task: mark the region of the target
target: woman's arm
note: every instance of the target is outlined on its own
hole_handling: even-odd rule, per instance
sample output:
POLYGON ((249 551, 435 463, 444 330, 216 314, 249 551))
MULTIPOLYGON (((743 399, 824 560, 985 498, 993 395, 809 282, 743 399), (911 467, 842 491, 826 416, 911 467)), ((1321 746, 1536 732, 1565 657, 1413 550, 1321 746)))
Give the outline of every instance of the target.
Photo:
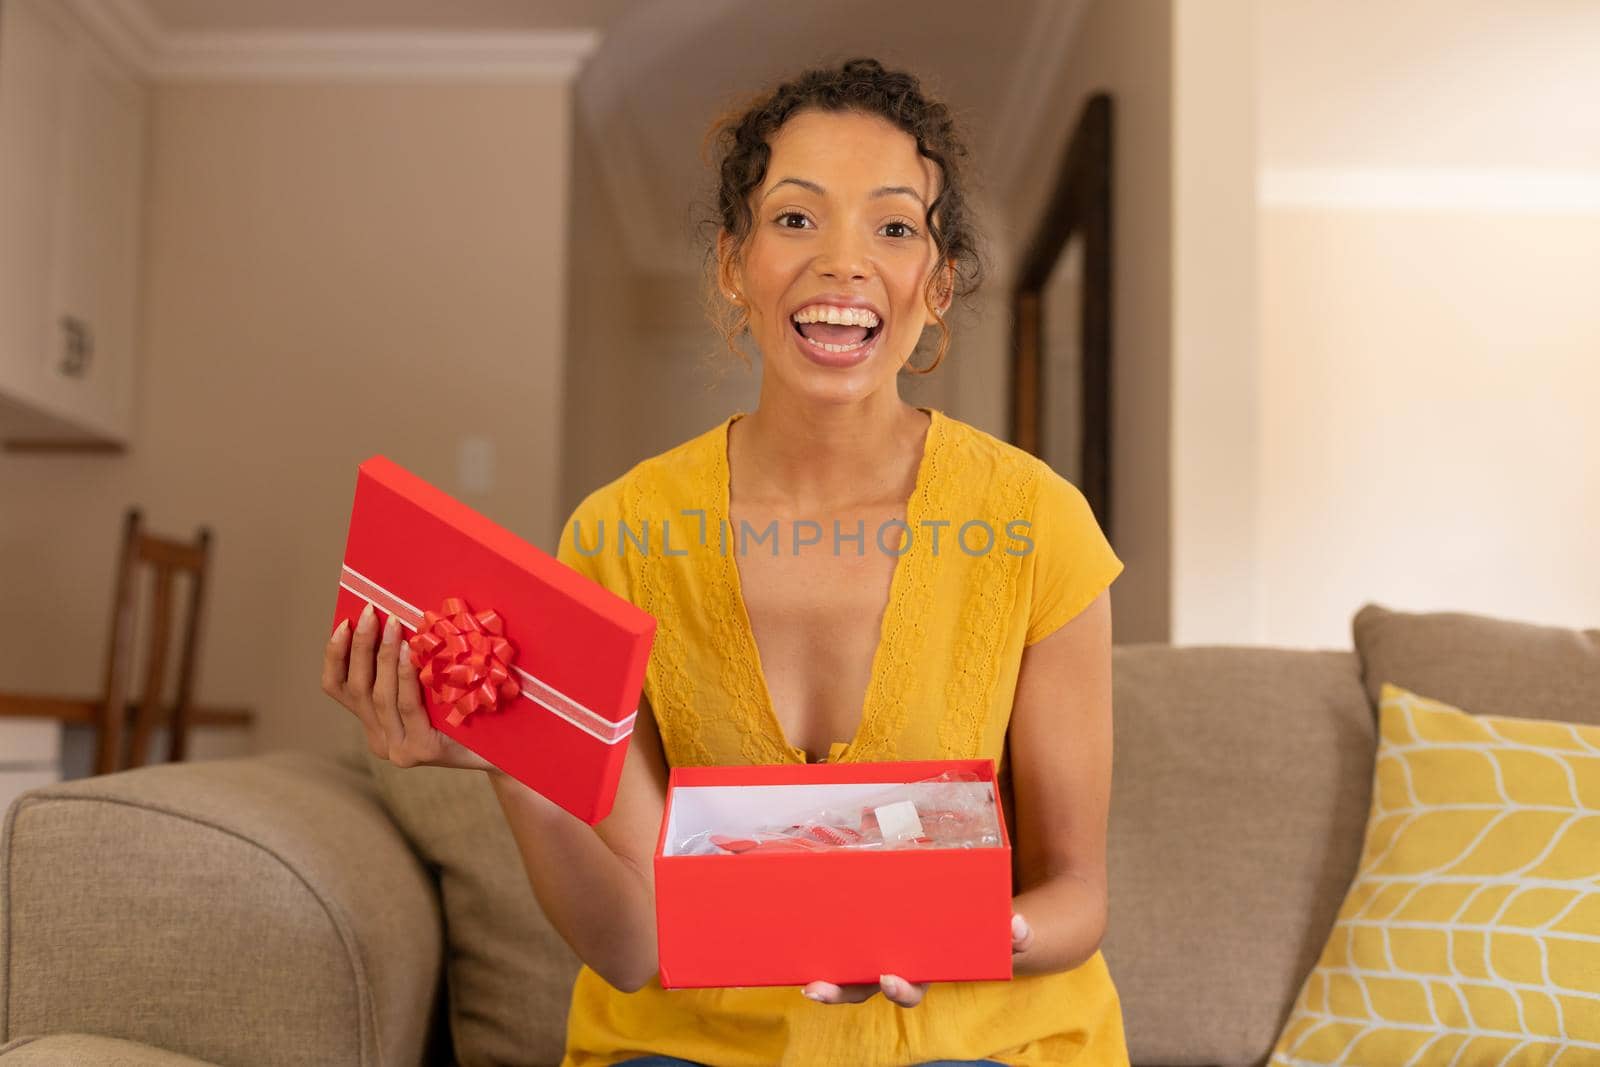
MULTIPOLYGON (((1013 899, 1013 973, 1018 976, 1071 970, 1089 959, 1100 946, 1107 917, 1105 856, 1111 768, 1111 615, 1108 589, 1074 618, 1024 650, 1008 733, 1016 836, 1014 843, 1022 889, 1013 899)), ((806 995, 827 1004, 859 1003, 880 992, 903 1008, 919 1005, 930 983, 914 983, 886 974, 878 984, 839 985, 818 981, 803 987, 806 995)))
POLYGON ((1041 974, 1073 969, 1089 959, 1100 946, 1107 922, 1106 843, 1112 764, 1112 684, 1110 592, 1106 590, 1068 623, 1024 650, 1008 732, 1020 891, 1012 904, 1033 929, 1030 943, 1014 957, 1016 974, 1041 974))
POLYGON ((653 871, 653 857, 664 809, 667 775, 662 746, 648 700, 642 699, 611 814, 593 827, 499 771, 489 776, 516 841, 534 893, 549 920, 581 960, 614 987, 629 993, 645 986, 658 970, 653 871))

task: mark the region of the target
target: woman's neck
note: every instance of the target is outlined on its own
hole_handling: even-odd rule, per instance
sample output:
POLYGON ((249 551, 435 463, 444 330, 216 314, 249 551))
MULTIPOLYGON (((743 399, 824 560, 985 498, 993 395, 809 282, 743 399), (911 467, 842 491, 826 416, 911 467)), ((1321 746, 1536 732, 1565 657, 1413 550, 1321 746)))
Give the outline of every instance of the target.
POLYGON ((823 514, 890 500, 902 503, 914 485, 931 417, 893 394, 880 401, 873 397, 856 404, 804 406, 770 400, 733 422, 729 430, 729 464, 734 496, 743 504, 781 507, 802 514, 823 514))

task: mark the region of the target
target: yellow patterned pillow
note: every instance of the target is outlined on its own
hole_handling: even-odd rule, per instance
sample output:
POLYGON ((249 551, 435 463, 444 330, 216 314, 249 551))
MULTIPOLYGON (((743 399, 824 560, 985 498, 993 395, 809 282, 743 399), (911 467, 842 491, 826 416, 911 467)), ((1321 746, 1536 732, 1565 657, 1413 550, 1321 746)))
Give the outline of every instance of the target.
POLYGON ((1479 717, 1385 683, 1380 698, 1380 733, 1372 801, 1360 865, 1317 965, 1307 979, 1269 1061, 1273 1065, 1334 1064, 1377 1067, 1500 1064, 1510 1067, 1575 1067, 1600 1063, 1600 728, 1545 720, 1479 717))

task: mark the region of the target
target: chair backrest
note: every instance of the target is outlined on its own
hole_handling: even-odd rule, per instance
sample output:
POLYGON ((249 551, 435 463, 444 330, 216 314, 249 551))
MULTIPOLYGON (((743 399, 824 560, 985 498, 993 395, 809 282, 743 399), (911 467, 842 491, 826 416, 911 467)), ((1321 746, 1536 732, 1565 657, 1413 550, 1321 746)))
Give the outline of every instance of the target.
POLYGON ((113 604, 104 693, 99 709, 95 774, 104 774, 146 764, 152 734, 165 717, 170 730, 169 760, 179 761, 185 758, 211 536, 210 528, 201 525, 192 544, 151 535, 143 528, 141 512, 136 506, 126 512, 113 604), (191 577, 176 684, 176 698, 168 716, 160 698, 166 679, 175 579, 185 572, 191 577), (153 592, 147 615, 149 622, 142 693, 131 705, 127 693, 133 680, 139 581, 144 568, 153 573, 153 592), (131 731, 124 732, 132 709, 131 731))

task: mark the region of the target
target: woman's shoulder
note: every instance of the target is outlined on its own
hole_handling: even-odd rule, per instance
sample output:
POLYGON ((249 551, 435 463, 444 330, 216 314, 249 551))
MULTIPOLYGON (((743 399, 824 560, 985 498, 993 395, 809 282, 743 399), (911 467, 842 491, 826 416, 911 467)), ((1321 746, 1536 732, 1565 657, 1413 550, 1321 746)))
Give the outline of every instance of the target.
POLYGON ((1031 507, 1041 495, 1071 495, 1077 488, 1040 457, 977 426, 941 413, 947 433, 948 481, 952 486, 989 497, 1006 496, 1015 507, 1019 495, 1024 506, 1031 507))
POLYGON ((943 421, 947 433, 956 447, 976 459, 996 467, 1030 469, 1042 465, 1042 461, 1031 453, 975 425, 940 411, 939 416, 943 421))

